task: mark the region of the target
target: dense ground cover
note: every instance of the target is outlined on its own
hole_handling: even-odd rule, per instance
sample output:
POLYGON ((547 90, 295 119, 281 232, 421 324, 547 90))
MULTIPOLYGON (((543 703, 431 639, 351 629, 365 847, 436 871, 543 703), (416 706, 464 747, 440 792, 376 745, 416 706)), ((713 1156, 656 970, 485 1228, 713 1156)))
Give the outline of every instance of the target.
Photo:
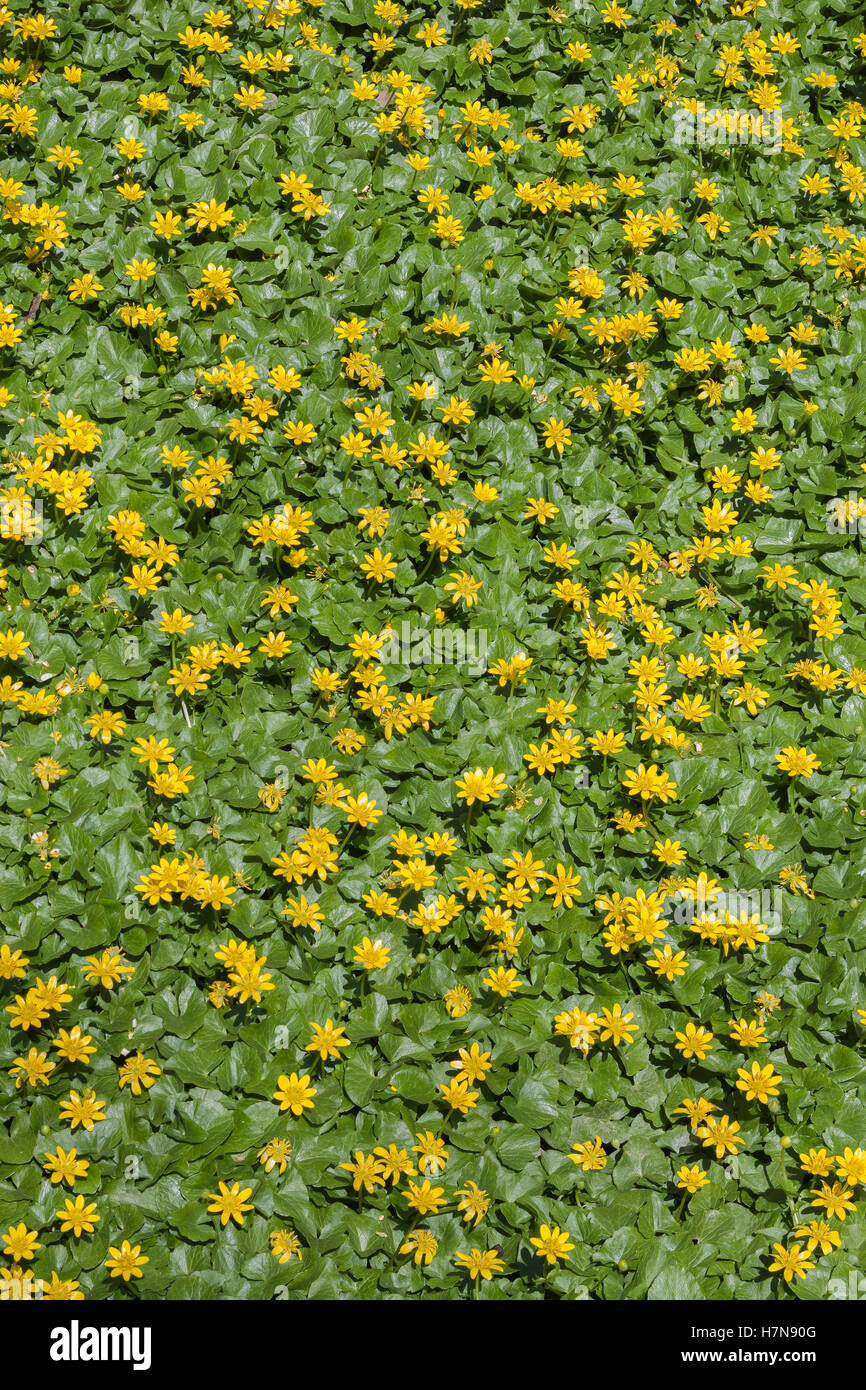
POLYGON ((72 4, 0 10, 2 548, 0 876, 0 1245, 4 1294, 70 1298, 830 1298, 862 1293, 864 941, 866 601, 861 544, 866 254, 862 19, 850 0, 686 5, 397 4, 249 0, 218 9, 154 1, 72 4))

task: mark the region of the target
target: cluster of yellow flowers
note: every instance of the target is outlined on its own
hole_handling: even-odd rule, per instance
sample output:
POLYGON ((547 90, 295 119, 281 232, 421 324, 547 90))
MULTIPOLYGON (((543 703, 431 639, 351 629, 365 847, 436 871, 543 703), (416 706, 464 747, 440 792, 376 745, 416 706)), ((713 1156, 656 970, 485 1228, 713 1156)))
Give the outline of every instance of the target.
MULTIPOLYGON (((866 693, 853 552, 828 570, 819 544, 797 551, 779 516, 803 507, 791 484, 829 487, 819 455, 844 429, 826 359, 840 354, 866 280, 866 172, 858 163, 866 108, 837 75, 803 62, 805 34, 759 21, 763 0, 733 0, 704 52, 702 100, 683 19, 651 21, 633 47, 636 17, 615 0, 600 4, 584 37, 556 7, 538 16, 537 80, 503 81, 511 36, 473 0, 418 24, 396 0, 375 0, 360 34, 311 0, 247 0, 234 13, 212 8, 177 30, 166 74, 131 86, 122 115, 72 128, 94 96, 78 63, 52 61, 57 22, 0 8, 12 47, 0 56, 0 119, 15 165, 0 181, 4 257, 12 272, 0 309, 0 410, 21 409, 0 488, 0 535, 16 565, 0 656, 0 703, 37 804, 75 804, 81 747, 93 789, 134 786, 150 817, 129 902, 137 956, 152 932, 203 932, 223 975, 198 978, 214 1031, 261 1023, 268 1051, 283 1053, 274 1017, 297 982, 283 951, 329 963, 345 1026, 327 1017, 270 1093, 289 1124, 323 1104, 325 1064, 345 1060, 352 1008, 412 994, 420 966, 442 1028, 463 1019, 521 1033, 520 1066, 542 1045, 561 1068, 621 1070, 638 1052, 692 1079, 694 1064, 724 1056, 710 989, 700 1017, 659 1025, 656 1017, 710 969, 733 982, 727 1051, 763 1048, 779 997, 751 985, 775 930, 766 911, 730 907, 712 847, 689 834, 699 774, 731 734, 719 787, 752 774, 795 810, 835 775, 829 742, 866 693), (29 366, 70 324, 136 367, 123 403, 144 397, 138 431, 69 370, 60 409, 29 366), (438 657, 464 649, 476 616, 498 627, 476 670, 439 681, 438 657), (237 745, 242 719, 251 729, 231 797, 210 782, 212 747, 237 745), (70 553, 48 561, 23 549, 39 538, 44 503, 70 553), (655 141, 668 129, 676 176, 658 178, 637 137, 655 141), (743 273, 742 302, 709 293, 712 266, 743 273), (577 948, 572 910, 587 896, 604 920, 577 948), (148 680, 116 674, 115 630, 139 657, 148 680), (56 652, 91 643, 81 665, 56 676, 56 652), (95 216, 115 219, 112 255, 96 250, 95 216), (201 854, 203 833, 219 843, 226 804, 235 821, 227 844, 201 854), (102 143, 109 174, 93 178, 91 147, 102 143), (565 967, 585 947, 580 980, 565 967), (545 940, 552 920, 568 943, 545 940)), ((482 1186, 433 1186, 452 1155, 440 1130, 386 1143, 378 1123, 328 1181, 364 1197, 398 1189, 413 1222, 454 1209, 475 1228, 492 1207, 482 1186)), ((99 1052, 81 1023, 40 1045, 46 1023, 75 997, 55 974, 24 987, 5 1008, 11 1034, 35 1039, 8 1069, 22 1098, 99 1052)), ((705 1156, 732 1165, 744 1143, 734 1102, 776 1113, 783 1080, 773 1062, 754 1060, 676 1108, 705 1156)), ((801 1155, 822 1220, 799 1223, 769 1269, 789 1282, 837 1247, 866 1156, 801 1155)), ((769 811, 713 827, 807 912, 828 874, 785 833, 774 865, 769 811)), ((427 1085, 448 1122, 498 1101, 492 1046, 470 1040, 427 1085)), ((112 991, 137 973, 121 950, 102 941, 80 966, 86 986, 112 991)), ((117 1062, 118 1089, 145 1094, 164 1072, 133 1040, 117 1062)), ((601 1122, 567 1154, 580 1172, 602 1171, 620 1145, 601 1122)), ((223 1228, 257 1209, 241 1179, 206 1194, 223 1228)), ((26 844, 40 888, 63 861, 42 823, 26 844)), ((72 1089, 59 1118, 91 1132, 108 1102, 72 1089)), ((551 1267, 575 1249, 566 1230, 542 1223, 530 1246, 551 1267)), ((455 1266, 481 1281, 506 1268, 498 1247, 457 1252, 455 1266)), ((100 1214, 79 1196, 58 1213, 63 1234, 93 1234, 100 1214)), ((149 1258, 125 1239, 105 1263, 115 1277, 138 1279, 149 1258)), ((413 1224, 394 1251, 429 1266, 440 1240, 413 1224)), ((58 1146, 43 1171, 72 1187, 89 1163, 58 1146)), ((40 1245, 24 1221, 2 1237, 10 1260, 29 1261, 40 1245)), ((266 1174, 285 1172, 292 1144, 278 1134, 257 1155, 266 1174)), ((0 944, 0 980, 27 981, 28 957, 0 944)), ((683 1203, 713 1180, 697 1161, 677 1172, 683 1203)), ((302 1253, 295 1231, 273 1230, 269 1246, 281 1264, 302 1253)), ((853 494, 834 513, 843 530, 865 515, 853 494)))

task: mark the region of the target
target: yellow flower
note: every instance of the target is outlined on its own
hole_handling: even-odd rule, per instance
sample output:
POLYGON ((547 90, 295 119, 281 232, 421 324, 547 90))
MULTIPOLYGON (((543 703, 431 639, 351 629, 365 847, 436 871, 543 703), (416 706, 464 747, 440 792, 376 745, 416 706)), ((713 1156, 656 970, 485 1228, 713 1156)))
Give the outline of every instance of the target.
POLYGON ((317 1094, 316 1088, 312 1087, 307 1076, 300 1076, 294 1072, 290 1076, 280 1075, 277 1084, 278 1088, 273 1094, 273 1099, 280 1101, 280 1110, 290 1110, 293 1115, 298 1116, 302 1115, 304 1110, 314 1108, 313 1096, 317 1094))
POLYGON ((120 1247, 109 1247, 109 1258, 103 1262, 109 1270, 112 1278, 121 1277, 127 1284, 131 1278, 143 1278, 142 1266, 149 1262, 149 1257, 141 1253, 141 1245, 131 1246, 128 1240, 124 1239, 120 1247))
POLYGON ((808 1260, 805 1253, 801 1253, 801 1246, 795 1243, 789 1249, 778 1243, 774 1243, 773 1247, 774 1253, 773 1261, 769 1266, 769 1272, 774 1273, 782 1273, 785 1283, 790 1283, 796 1274, 805 1279, 807 1270, 815 1268, 814 1263, 808 1260))
POLYGON ((769 1063, 763 1067, 755 1060, 749 1070, 738 1068, 736 1085, 738 1089, 744 1092, 747 1100, 757 1099, 761 1103, 766 1103, 772 1097, 778 1095, 778 1088, 781 1083, 782 1078, 775 1073, 773 1065, 769 1063))
POLYGON ((809 779, 821 764, 819 760, 805 748, 790 745, 775 755, 776 761, 780 770, 787 773, 790 778, 800 776, 809 779))
POLYGON ((570 1253, 576 1246, 571 1242, 567 1232, 561 1231, 558 1226, 549 1227, 545 1224, 541 1224, 538 1237, 531 1237, 530 1242, 535 1248, 539 1258, 544 1259, 547 1263, 552 1265, 561 1260, 569 1260, 570 1253))
POLYGON ((67 1198, 63 1207, 56 1212, 56 1216, 60 1219, 60 1226, 61 1234, 71 1232, 77 1239, 83 1233, 92 1234, 95 1229, 95 1225, 100 1219, 94 1203, 86 1203, 83 1196, 79 1195, 73 1199, 67 1198))
POLYGON ((351 1045, 342 1026, 334 1026, 332 1019, 328 1018, 323 1026, 312 1021, 313 1034, 311 1041, 306 1045, 304 1050, 308 1052, 317 1052, 323 1061, 333 1058, 339 1059, 341 1055, 340 1049, 351 1045))
POLYGON ((483 1251, 478 1248, 473 1248, 468 1254, 458 1251, 455 1257, 455 1265, 465 1271, 473 1281, 479 1277, 488 1281, 495 1274, 503 1271, 505 1267, 498 1249, 483 1251))
POLYGON ((683 1165, 677 1172, 677 1186, 686 1190, 689 1194, 693 1194, 709 1183, 710 1180, 705 1171, 698 1165, 691 1166, 683 1165))
POLYGON ((687 1059, 695 1057, 702 1061, 712 1048, 714 1040, 714 1034, 702 1025, 696 1027, 693 1023, 688 1022, 683 1032, 677 1031, 675 1047, 687 1059))
POLYGON ((223 1227, 231 1220, 242 1226, 247 1212, 254 1210, 254 1206, 246 1200, 251 1194, 252 1188, 248 1187, 241 1190, 239 1182, 235 1182, 229 1187, 225 1182, 219 1181, 219 1193, 207 1193, 213 1199, 207 1210, 214 1213, 218 1213, 223 1227))

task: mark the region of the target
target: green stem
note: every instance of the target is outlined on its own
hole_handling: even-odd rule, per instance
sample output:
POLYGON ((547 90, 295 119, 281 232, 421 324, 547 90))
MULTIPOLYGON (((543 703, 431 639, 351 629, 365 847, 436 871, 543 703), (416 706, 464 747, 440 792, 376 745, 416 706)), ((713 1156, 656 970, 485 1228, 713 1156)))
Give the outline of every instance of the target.
POLYGON ((338 846, 337 854, 338 858, 352 834, 357 827, 357 822, 350 823, 350 825, 346 833, 338 846))

